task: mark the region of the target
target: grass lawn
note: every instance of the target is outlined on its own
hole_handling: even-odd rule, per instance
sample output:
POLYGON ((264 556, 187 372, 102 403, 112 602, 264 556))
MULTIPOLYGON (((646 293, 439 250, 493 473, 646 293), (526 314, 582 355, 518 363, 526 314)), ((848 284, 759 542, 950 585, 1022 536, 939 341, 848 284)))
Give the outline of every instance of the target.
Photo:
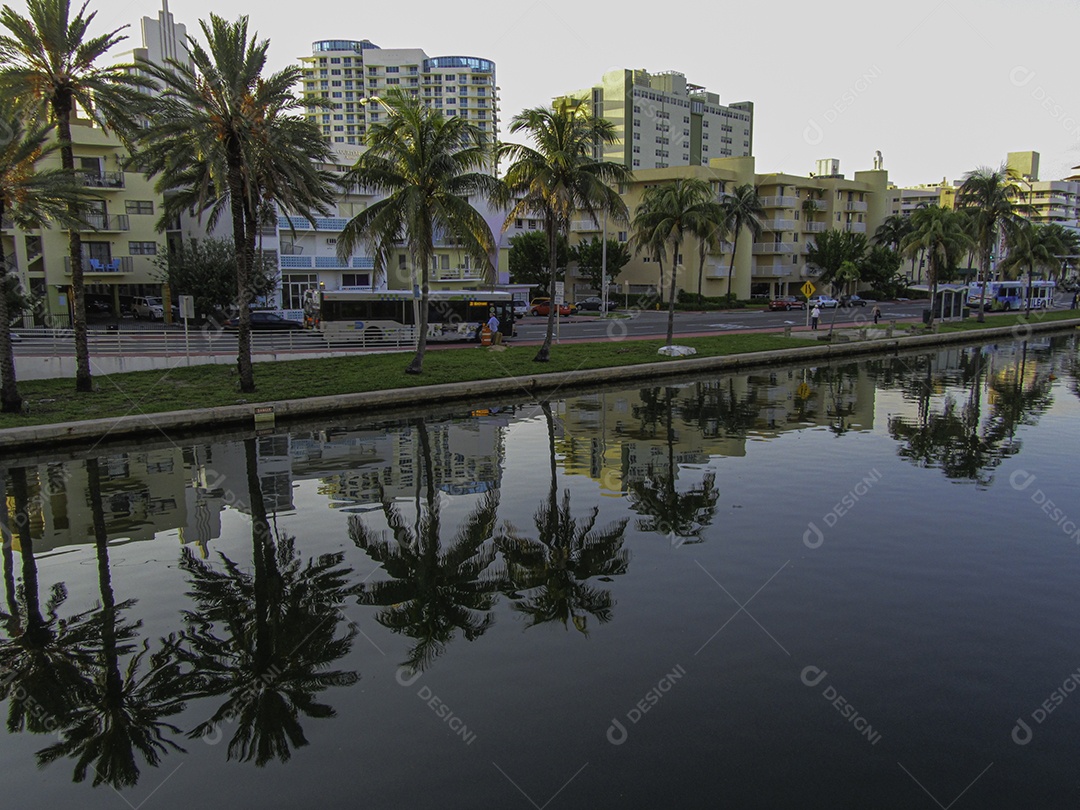
MULTIPOLYGON (((238 392, 235 365, 208 365, 94 377, 94 393, 75 394, 73 379, 26 381, 18 385, 29 412, 23 415, 0 414, 0 428, 121 416, 130 413, 148 413, 419 386, 666 361, 657 352, 664 340, 636 341, 628 340, 599 343, 578 343, 553 346, 549 363, 533 363, 537 346, 508 346, 504 352, 488 351, 475 346, 431 351, 426 354, 423 375, 406 375, 403 370, 411 358, 410 352, 260 363, 255 365, 256 393, 244 396, 238 392)), ((695 347, 699 356, 717 356, 795 347, 818 345, 818 341, 784 337, 776 332, 679 339, 679 344, 695 347)))

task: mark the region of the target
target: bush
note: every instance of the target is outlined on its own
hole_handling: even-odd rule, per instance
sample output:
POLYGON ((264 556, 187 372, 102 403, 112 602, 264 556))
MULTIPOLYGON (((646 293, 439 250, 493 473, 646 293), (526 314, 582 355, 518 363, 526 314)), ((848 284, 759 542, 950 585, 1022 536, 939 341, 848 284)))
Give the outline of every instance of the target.
POLYGON ((729 296, 710 297, 706 296, 699 296, 695 293, 679 290, 676 302, 675 309, 679 311, 688 311, 703 310, 708 311, 724 309, 740 309, 749 306, 761 306, 767 301, 762 299, 749 299, 739 300, 729 296))

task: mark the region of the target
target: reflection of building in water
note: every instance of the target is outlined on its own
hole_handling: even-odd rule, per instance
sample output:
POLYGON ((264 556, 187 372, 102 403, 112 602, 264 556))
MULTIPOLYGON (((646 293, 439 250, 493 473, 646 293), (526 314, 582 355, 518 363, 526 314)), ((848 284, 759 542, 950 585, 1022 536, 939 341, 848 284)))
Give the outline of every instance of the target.
MULTIPOLYGON (((152 539, 155 534, 184 525, 186 475, 182 452, 175 448, 142 452, 120 453, 100 457, 101 498, 108 541, 152 539)), ((68 545, 94 542, 93 522, 86 467, 84 462, 42 464, 27 470, 29 502, 28 515, 36 550, 45 551, 68 545)), ((14 502, 8 498, 9 513, 14 514, 14 502)))

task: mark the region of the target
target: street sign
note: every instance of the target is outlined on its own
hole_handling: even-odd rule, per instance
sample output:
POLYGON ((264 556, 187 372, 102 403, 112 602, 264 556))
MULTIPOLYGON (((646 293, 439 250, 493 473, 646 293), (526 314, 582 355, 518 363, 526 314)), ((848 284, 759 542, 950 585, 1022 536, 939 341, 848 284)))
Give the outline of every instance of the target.
POLYGON ((806 281, 801 288, 801 292, 803 293, 805 297, 810 298, 816 290, 816 288, 810 281, 806 281))
POLYGON ((195 315, 194 306, 194 298, 190 295, 180 295, 178 298, 180 315, 182 319, 194 319, 195 315))
POLYGON ((560 281, 555 281, 555 306, 561 306, 564 302, 564 282, 560 281))

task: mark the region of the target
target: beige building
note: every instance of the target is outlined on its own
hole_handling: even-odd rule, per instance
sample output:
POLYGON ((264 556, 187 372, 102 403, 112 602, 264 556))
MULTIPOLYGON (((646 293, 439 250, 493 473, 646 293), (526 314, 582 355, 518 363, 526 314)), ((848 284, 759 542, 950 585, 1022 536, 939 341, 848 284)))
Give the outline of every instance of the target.
POLYGON ((1029 209, 1020 213, 1032 221, 1041 224, 1056 224, 1073 229, 1080 229, 1080 174, 1060 180, 1039 180, 1039 152, 1023 152, 1010 152, 1007 156, 1007 166, 1015 172, 1018 191, 1016 203, 1029 209))
MULTIPOLYGON (((76 177, 88 192, 86 221, 89 226, 82 230, 82 257, 89 311, 118 314, 134 295, 161 295, 161 281, 154 261, 163 240, 154 227, 160 213, 161 197, 153 190, 153 182, 142 174, 124 169, 129 154, 117 137, 83 119, 74 119, 71 126, 76 177)), ((6 221, 2 230, 6 257, 12 257, 9 266, 33 295, 44 303, 32 317, 39 325, 68 326, 72 304, 68 229, 54 226, 27 231, 14 228, 6 221)), ((60 168, 60 156, 58 150, 41 161, 40 168, 60 168)))
MULTIPOLYGON (((639 205, 647 188, 682 178, 695 178, 707 181, 718 196, 731 191, 736 185, 755 184, 765 210, 762 238, 752 242, 747 230, 738 235, 731 289, 742 300, 754 295, 794 295, 805 282, 814 278, 818 271, 806 262, 809 248, 818 234, 831 229, 871 235, 888 214, 889 199, 886 171, 882 169, 856 172, 852 180, 840 174, 801 176, 779 173, 756 173, 754 157, 748 157, 712 159, 707 166, 689 166, 634 171, 634 179, 623 187, 623 197, 631 214, 639 205)), ((688 237, 678 254, 677 287, 696 293, 699 269, 702 273, 702 293, 706 296, 725 296, 733 243, 726 242, 707 256, 701 269, 697 239, 688 237)), ((656 289, 661 270, 648 254, 638 252, 618 277, 619 294, 628 297, 645 295, 656 289)), ((587 239, 600 234, 604 224, 583 218, 572 224, 573 239, 587 239)), ((608 224, 608 233, 621 241, 628 241, 628 225, 608 224)), ((590 294, 579 279, 574 290, 580 295, 590 294)), ((667 268, 671 259, 670 254, 664 261, 667 268)))
POLYGON ((622 163, 633 170, 706 165, 714 158, 749 156, 753 153, 753 102, 738 102, 728 106, 722 105, 718 94, 709 92, 702 86, 688 83, 684 74, 674 71, 651 74, 644 70, 619 69, 606 72, 598 85, 567 95, 586 100, 594 114, 614 124, 619 142, 596 149, 595 157, 622 163))

